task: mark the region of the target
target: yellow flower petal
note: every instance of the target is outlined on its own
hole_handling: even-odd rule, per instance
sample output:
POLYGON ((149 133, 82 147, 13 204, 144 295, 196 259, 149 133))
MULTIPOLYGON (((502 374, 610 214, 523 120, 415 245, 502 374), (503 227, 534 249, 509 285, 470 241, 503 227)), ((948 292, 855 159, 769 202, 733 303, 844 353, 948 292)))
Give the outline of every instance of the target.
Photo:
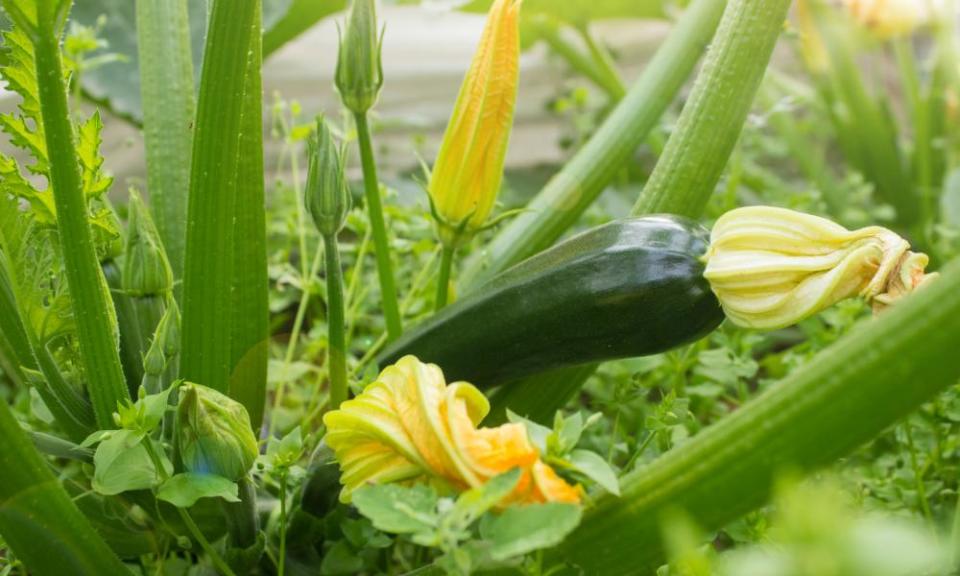
POLYGON ((540 460, 539 454, 528 438, 525 427, 519 424, 506 424, 496 428, 476 428, 490 410, 486 396, 465 381, 447 385, 439 368, 435 365, 422 363, 413 356, 407 356, 388 368, 359 396, 323 417, 327 429, 326 442, 332 448, 341 467, 342 500, 348 502, 353 491, 364 484, 422 480, 440 483, 461 490, 479 486, 495 476, 518 467, 522 469, 521 480, 509 500, 517 502, 558 501, 570 502, 579 501, 579 490, 569 485, 540 460))
POLYGON ((437 212, 448 226, 440 226, 445 241, 451 241, 455 235, 451 228, 465 221, 467 233, 483 226, 493 208, 501 184, 503 168, 512 126, 519 78, 519 18, 520 0, 496 0, 491 8, 481 40, 461 89, 432 172, 428 189, 437 212))
POLYGON ((780 208, 759 206, 734 210, 721 217, 714 226, 704 274, 732 322, 743 326, 762 329, 773 329, 791 325, 844 299, 858 295, 883 306, 920 286, 928 277, 923 270, 927 263, 926 256, 909 251, 909 243, 889 230, 876 226, 851 231, 827 219, 780 208))

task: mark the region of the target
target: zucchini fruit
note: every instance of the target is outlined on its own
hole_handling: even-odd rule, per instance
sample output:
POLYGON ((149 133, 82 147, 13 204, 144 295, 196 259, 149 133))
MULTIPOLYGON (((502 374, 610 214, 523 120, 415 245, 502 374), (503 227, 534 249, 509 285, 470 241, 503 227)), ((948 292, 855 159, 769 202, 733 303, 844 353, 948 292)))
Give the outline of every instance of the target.
POLYGON ((382 368, 409 354, 440 366, 449 380, 466 380, 482 388, 558 367, 659 353, 699 339, 723 322, 724 313, 703 274, 705 265, 700 261, 709 244, 709 231, 694 221, 674 216, 660 215, 616 221, 579 234, 507 270, 403 336, 381 353, 377 360, 382 368))

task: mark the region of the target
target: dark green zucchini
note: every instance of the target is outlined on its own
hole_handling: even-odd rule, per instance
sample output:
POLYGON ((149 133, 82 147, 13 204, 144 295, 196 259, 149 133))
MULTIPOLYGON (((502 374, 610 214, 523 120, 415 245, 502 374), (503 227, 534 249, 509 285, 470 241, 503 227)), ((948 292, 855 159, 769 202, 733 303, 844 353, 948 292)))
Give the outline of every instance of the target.
POLYGON ((377 359, 382 368, 409 353, 441 367, 449 381, 465 380, 483 388, 562 366, 659 353, 696 340, 715 329, 725 317, 705 278, 700 259, 709 244, 709 231, 691 220, 670 216, 651 216, 613 222, 580 234, 513 267, 439 313, 388 347, 377 359))

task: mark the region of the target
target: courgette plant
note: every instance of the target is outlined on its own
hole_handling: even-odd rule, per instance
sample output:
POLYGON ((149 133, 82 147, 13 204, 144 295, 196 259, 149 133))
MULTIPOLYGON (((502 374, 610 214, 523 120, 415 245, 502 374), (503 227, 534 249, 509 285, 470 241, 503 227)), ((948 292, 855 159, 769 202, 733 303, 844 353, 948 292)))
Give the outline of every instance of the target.
MULTIPOLYGON (((848 230, 822 218, 764 206, 730 211, 709 232, 698 222, 733 153, 789 11, 789 0, 694 0, 639 80, 626 92, 609 57, 574 9, 519 24, 520 1, 496 0, 427 188, 441 243, 436 308, 446 305, 451 275, 467 288, 465 295, 403 335, 394 269, 368 115, 382 88, 381 37, 372 0, 355 0, 344 28, 335 83, 349 118, 342 132, 329 118, 309 127, 309 176, 299 204, 302 296, 282 368, 290 368, 315 287, 324 297, 325 357, 304 420, 276 435, 287 375, 276 388, 273 414, 264 414, 271 343, 261 77, 262 56, 331 6, 294 1, 276 29, 263 38, 261 1, 212 0, 198 94, 194 93, 186 0, 136 0, 149 204, 130 192, 124 231, 107 195, 112 183, 100 157, 100 115, 82 116, 68 107, 72 63, 61 54, 70 0, 2 0, 14 27, 4 35, 3 79, 22 99, 18 113, 0 116, 0 127, 33 161, 27 166, 0 154, 0 367, 31 405, 28 433, 5 402, 0 413, 0 535, 30 574, 111 574, 164 570, 175 555, 224 573, 375 572, 394 560, 417 573, 520 569, 535 575, 572 567, 588 573, 650 573, 664 562, 671 537, 662 528, 682 515, 712 530, 765 503, 780 472, 818 470, 872 438, 960 378, 960 364, 944 362, 960 340, 960 262, 947 263, 939 278, 924 271, 928 258, 885 227, 848 230), (599 418, 555 414, 604 360, 658 353, 699 339, 725 320, 765 329, 787 325, 857 293, 886 311, 860 323, 808 363, 682 445, 618 479, 607 458, 579 445, 599 418), (487 220, 499 188, 516 93, 520 30, 534 30, 617 103, 595 135, 522 211, 456 275, 452 255, 500 219, 487 220), (606 224, 553 245, 583 215, 665 113, 709 42, 705 62, 631 218, 606 224), (380 341, 351 339, 366 247, 372 242, 384 321, 380 341), (351 212, 346 149, 336 139, 356 127, 369 235, 349 245, 351 212), (796 236, 828 266, 796 273, 796 236), (323 238, 310 268, 302 223, 307 212, 323 238), (577 30, 588 56, 567 44, 560 26, 577 30), (354 262, 345 290, 341 247, 354 262), (325 256, 325 291, 312 282, 325 256), (498 387, 491 400, 480 390, 498 387)), ((918 150, 917 179, 927 188, 939 173, 926 150, 918 150)), ((421 299, 433 271, 427 264, 411 284, 408 301, 421 299)), ((899 217, 913 223, 905 204, 899 217)))

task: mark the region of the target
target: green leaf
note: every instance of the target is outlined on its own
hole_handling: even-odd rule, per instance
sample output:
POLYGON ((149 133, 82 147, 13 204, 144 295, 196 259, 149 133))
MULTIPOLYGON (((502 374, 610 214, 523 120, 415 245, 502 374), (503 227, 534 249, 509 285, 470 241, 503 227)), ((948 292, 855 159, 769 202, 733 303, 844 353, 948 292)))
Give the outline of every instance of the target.
POLYGON ((226 478, 214 475, 190 473, 176 474, 161 484, 157 493, 157 498, 170 503, 180 508, 188 508, 194 505, 200 498, 221 498, 228 502, 240 502, 237 484, 226 478))
POLYGON ((593 452, 580 449, 574 450, 566 457, 572 469, 582 474, 595 482, 607 491, 616 496, 620 496, 620 489, 618 480, 615 472, 605 459, 593 452))
POLYGON ((376 528, 386 532, 398 534, 411 534, 429 532, 436 528, 438 521, 436 510, 438 498, 433 488, 422 484, 406 487, 390 484, 364 486, 352 494, 353 505, 365 516, 370 519, 376 528))
POLYGON ((361 573, 364 567, 363 559, 344 541, 337 541, 324 555, 320 567, 320 574, 326 576, 335 576, 361 573))
POLYGON ((538 423, 518 415, 507 408, 506 413, 507 420, 511 423, 522 423, 526 428, 529 439, 541 454, 547 454, 548 439, 552 433, 551 429, 538 423))
POLYGON ((474 521, 499 504, 516 489, 521 476, 521 471, 518 467, 491 479, 481 486, 462 493, 457 499, 453 508, 449 513, 449 520, 453 525, 455 529, 466 530, 474 521))
POLYGON ((303 455, 303 443, 301 430, 299 426, 295 426, 293 430, 281 439, 269 438, 266 455, 271 462, 271 466, 283 468, 292 466, 297 463, 303 455))
MULTIPOLYGON (((96 492, 106 495, 114 495, 133 490, 151 489, 159 483, 160 477, 152 461, 146 448, 142 443, 143 436, 132 430, 117 430, 102 439, 94 456, 94 477, 91 485, 96 492)), ((168 473, 172 472, 172 465, 166 460, 163 464, 168 473)))
POLYGON ((554 546, 559 543, 580 523, 581 509, 578 505, 555 503, 546 503, 512 507, 482 526, 482 536, 493 544, 488 552, 493 560, 500 561, 527 554, 536 550, 554 546))
MULTIPOLYGON (((139 122, 143 117, 141 96, 135 7, 137 3, 130 0, 85 0, 74 5, 72 18, 83 25, 94 27, 99 17, 106 15, 106 22, 99 36, 108 43, 105 51, 119 55, 119 59, 87 71, 81 78, 84 90, 96 100, 106 102, 115 113, 139 122)), ((346 0, 265 0, 263 4, 264 34, 264 54, 268 55, 322 19, 342 9, 346 0)), ((207 0, 189 0, 189 32, 193 69, 198 75, 202 66, 209 8, 207 0)))
POLYGON ((0 530, 5 544, 25 566, 24 570, 36 576, 59 576, 67 574, 82 576, 124 575, 127 570, 88 521, 51 471, 50 463, 38 453, 5 402, 0 402, 0 467, 3 473, 0 483, 0 530))

